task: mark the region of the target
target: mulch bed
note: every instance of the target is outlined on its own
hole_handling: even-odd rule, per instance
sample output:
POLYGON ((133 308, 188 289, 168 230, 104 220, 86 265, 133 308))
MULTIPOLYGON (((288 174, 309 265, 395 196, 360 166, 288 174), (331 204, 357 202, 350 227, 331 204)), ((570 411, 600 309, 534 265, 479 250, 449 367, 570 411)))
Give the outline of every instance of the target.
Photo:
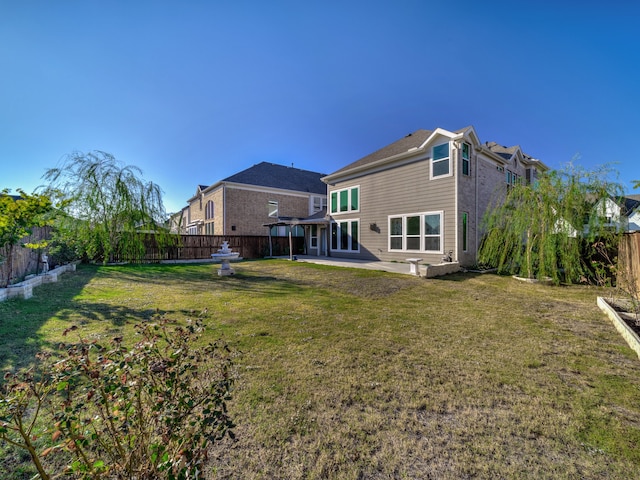
POLYGON ((621 299, 617 299, 613 300, 607 300, 607 301, 625 322, 636 334, 640 336, 640 304, 634 307, 633 302, 621 299))

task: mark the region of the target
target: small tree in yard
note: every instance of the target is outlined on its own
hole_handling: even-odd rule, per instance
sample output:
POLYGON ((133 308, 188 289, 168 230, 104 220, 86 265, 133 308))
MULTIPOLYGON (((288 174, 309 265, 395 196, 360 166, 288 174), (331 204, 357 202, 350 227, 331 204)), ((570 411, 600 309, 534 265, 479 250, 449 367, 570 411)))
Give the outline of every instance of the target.
POLYGON ((503 201, 494 206, 486 215, 484 221, 485 236, 479 252, 479 262, 496 267, 502 272, 510 273, 529 278, 551 278, 556 284, 561 281, 574 282, 586 279, 596 280, 604 278, 604 270, 613 269, 613 264, 604 265, 608 261, 601 256, 603 245, 608 250, 617 248, 621 232, 619 228, 611 227, 604 215, 602 199, 619 197, 621 191, 619 184, 607 180, 609 170, 603 169, 591 172, 569 165, 564 169, 543 174, 534 184, 512 186, 503 201))
MULTIPOLYGON (((189 321, 184 325, 158 317, 156 322, 137 326, 139 340, 133 347, 124 347, 122 336, 114 338, 107 344, 82 339, 78 342, 62 345, 64 354, 60 359, 41 353, 35 369, 22 373, 6 373, 0 392, 0 439, 28 452, 41 478, 45 480, 66 476, 70 478, 136 480, 184 480, 201 478, 209 447, 227 435, 232 436, 233 423, 227 413, 226 405, 233 380, 231 351, 222 343, 195 347, 203 327, 199 321, 189 321), (43 419, 44 411, 52 416, 43 419)), ((64 334, 75 330, 72 326, 64 334)))
MULTIPOLYGON (((6 250, 5 256, 0 255, 0 263, 7 261, 6 277, 0 280, 0 286, 5 286, 9 284, 13 268, 13 250, 21 239, 31 234, 33 227, 43 226, 51 222, 47 215, 53 211, 51 200, 47 195, 37 194, 29 195, 19 189, 20 197, 15 200, 6 188, 0 192, 0 248, 6 250)), ((30 244, 29 246, 35 248, 42 246, 42 244, 30 244)))
POLYGON ((49 192, 59 201, 59 205, 66 214, 57 225, 59 231, 71 243, 75 243, 78 253, 92 260, 106 262, 114 261, 117 254, 137 261, 145 255, 144 239, 140 234, 140 230, 152 230, 160 235, 167 231, 162 227, 165 217, 161 188, 152 182, 146 182, 141 178, 142 172, 138 167, 121 165, 110 153, 98 151, 87 153, 75 152, 68 157, 61 167, 48 170, 44 177, 49 183, 49 192))

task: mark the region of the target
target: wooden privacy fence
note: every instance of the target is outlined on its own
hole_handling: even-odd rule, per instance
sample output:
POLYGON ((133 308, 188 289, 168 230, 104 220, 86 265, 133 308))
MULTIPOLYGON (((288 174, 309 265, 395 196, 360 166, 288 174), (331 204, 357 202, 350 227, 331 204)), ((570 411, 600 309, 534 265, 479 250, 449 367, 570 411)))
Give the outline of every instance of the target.
MULTIPOLYGON (((152 234, 146 234, 144 238, 146 253, 142 261, 149 262, 210 259, 212 254, 218 252, 224 241, 228 242, 229 246, 233 252, 239 252, 240 257, 248 259, 262 258, 269 255, 269 236, 240 236, 180 235, 166 247, 163 241, 152 234)), ((273 255, 284 255, 289 254, 289 237, 271 237, 272 251, 273 255)), ((293 237, 293 254, 302 254, 304 250, 304 237, 293 237)), ((126 258, 116 258, 115 261, 126 261, 131 260, 126 258)))
POLYGON ((618 270, 617 281, 618 285, 632 295, 638 297, 640 293, 640 232, 625 233, 621 240, 618 255, 618 270))
POLYGON ((38 251, 21 246, 30 243, 34 243, 51 238, 51 227, 47 226, 45 227, 32 227, 32 234, 26 237, 22 238, 18 244, 14 246, 11 259, 8 258, 9 254, 9 247, 0 248, 0 287, 4 287, 8 269, 11 268, 11 277, 10 281, 22 279, 25 275, 39 273, 42 268, 38 251))

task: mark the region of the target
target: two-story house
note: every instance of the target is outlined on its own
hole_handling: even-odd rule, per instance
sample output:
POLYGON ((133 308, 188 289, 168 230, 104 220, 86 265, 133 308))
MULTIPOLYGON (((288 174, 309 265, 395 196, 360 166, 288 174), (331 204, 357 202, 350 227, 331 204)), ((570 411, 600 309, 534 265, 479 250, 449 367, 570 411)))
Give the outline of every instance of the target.
POLYGON ((605 217, 605 221, 609 226, 617 228, 621 231, 630 232, 635 232, 640 231, 640 195, 629 195, 627 196, 620 196, 613 198, 607 198, 597 202, 595 208, 599 213, 605 217))
MULTIPOLYGON (((181 233, 204 235, 266 235, 270 232, 265 225, 274 224, 271 234, 275 236, 286 236, 290 227, 286 225, 277 225, 280 219, 306 218, 326 209, 326 186, 321 179, 323 174, 297 168, 266 162, 262 162, 228 177, 210 186, 199 185, 181 214, 181 233)), ((294 228, 296 236, 303 236, 303 227, 294 228)))
POLYGON ((330 252, 331 256, 390 261, 404 261, 409 257, 420 257, 427 263, 434 264, 442 262, 444 257, 465 267, 475 265, 477 252, 482 233, 480 229, 483 216, 493 201, 506 193, 509 186, 521 182, 534 182, 538 173, 548 169, 542 162, 527 155, 518 146, 504 147, 495 143, 481 143, 472 126, 451 132, 441 128, 433 130, 418 130, 358 160, 323 178, 328 187, 330 252))

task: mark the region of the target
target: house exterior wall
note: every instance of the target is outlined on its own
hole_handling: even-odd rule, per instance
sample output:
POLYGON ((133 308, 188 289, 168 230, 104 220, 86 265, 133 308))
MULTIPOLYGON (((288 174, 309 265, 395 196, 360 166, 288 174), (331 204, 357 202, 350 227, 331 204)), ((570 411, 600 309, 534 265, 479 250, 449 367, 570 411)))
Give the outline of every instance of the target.
POLYGON ((636 211, 635 210, 628 218, 628 222, 627 231, 631 232, 635 232, 640 231, 640 212, 636 211))
POLYGON ((189 233, 200 235, 204 234, 203 226, 204 224, 204 194, 199 193, 191 199, 188 203, 188 215, 187 224, 194 226, 195 230, 189 233))
POLYGON ((458 221, 457 225, 458 233, 458 243, 455 247, 456 253, 453 257, 463 265, 472 265, 476 262, 477 240, 477 232, 480 224, 476 207, 479 188, 478 178, 484 168, 484 166, 472 146, 470 157, 470 166, 468 175, 463 174, 460 148, 460 143, 457 143, 455 151, 456 161, 457 188, 458 202, 457 201, 458 221), (464 230, 463 223, 463 215, 467 214, 467 221, 466 232, 464 230), (465 232, 467 241, 465 251, 465 244, 464 240, 465 232))
POLYGON ((269 232, 264 225, 277 219, 268 215, 268 202, 273 201, 278 202, 278 217, 293 217, 304 218, 309 215, 309 199, 310 195, 291 192, 261 190, 232 186, 225 186, 224 199, 224 211, 226 216, 223 235, 265 235, 269 232))
POLYGON ((276 219, 268 216, 268 201, 278 201, 278 216, 283 217, 292 217, 305 218, 312 213, 313 205, 313 197, 321 197, 321 195, 249 186, 222 184, 211 190, 205 190, 192 197, 182 215, 184 219, 180 229, 181 232, 202 235, 208 234, 217 235, 267 235, 268 231, 264 224, 272 222, 276 219), (206 206, 209 201, 213 202, 213 218, 206 218, 206 206), (207 224, 213 224, 212 228, 207 229, 207 224))
POLYGON ((438 136, 431 139, 428 148, 412 157, 405 157, 394 162, 354 174, 347 171, 340 177, 332 177, 328 186, 328 199, 331 204, 331 193, 358 186, 359 192, 359 210, 341 213, 331 212, 332 222, 359 221, 359 251, 331 250, 331 256, 390 261, 404 261, 408 258, 417 257, 430 264, 441 263, 445 255, 452 251, 452 260, 457 261, 463 266, 474 266, 477 262, 477 253, 483 234, 482 228, 483 218, 488 209, 505 197, 508 189, 507 179, 514 183, 534 178, 530 170, 527 178, 527 164, 523 162, 518 153, 511 155, 498 155, 467 137, 451 139, 445 136, 438 136), (420 250, 390 250, 390 218, 430 212, 441 212, 443 216, 442 225, 441 250, 437 253, 420 250), (450 140, 450 166, 452 175, 431 179, 431 147, 450 140), (463 172, 462 149, 463 142, 470 146, 468 174, 463 172))
POLYGON ((224 190, 221 186, 213 190, 204 192, 203 201, 203 207, 198 218, 203 221, 202 234, 215 235, 223 235, 224 221, 224 190), (213 217, 207 219, 206 211, 208 202, 213 202, 213 217))
POLYGON ((327 197, 331 198, 331 192, 354 186, 359 186, 360 197, 359 201, 360 207, 359 212, 331 213, 332 219, 337 222, 345 220, 359 220, 360 244, 360 251, 356 253, 332 250, 331 255, 337 257, 345 257, 375 259, 386 261, 404 261, 408 258, 419 256, 427 263, 439 263, 442 259, 443 253, 429 254, 411 251, 389 251, 389 216, 434 212, 443 212, 443 252, 455 249, 455 197, 453 193, 455 186, 455 176, 430 180, 430 159, 422 158, 411 163, 329 185, 327 197))

